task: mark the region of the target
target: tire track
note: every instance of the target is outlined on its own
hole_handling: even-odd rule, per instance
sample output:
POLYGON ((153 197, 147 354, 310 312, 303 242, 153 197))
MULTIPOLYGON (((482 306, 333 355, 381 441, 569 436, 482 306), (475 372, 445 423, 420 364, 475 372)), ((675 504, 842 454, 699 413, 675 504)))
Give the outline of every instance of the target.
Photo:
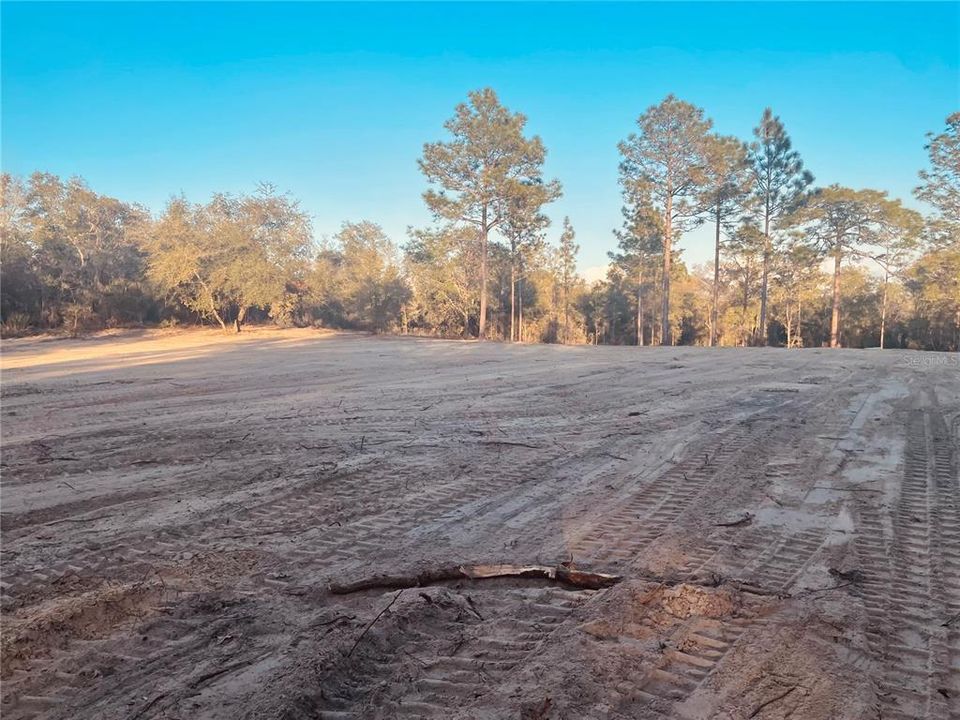
MULTIPOLYGON (((130 695, 132 704, 140 702, 143 696, 152 693, 158 680, 150 674, 163 676, 163 668, 212 646, 224 653, 236 650, 224 642, 216 643, 216 637, 228 638, 252 618, 241 608, 188 601, 183 606, 176 608, 171 616, 164 615, 136 626, 136 630, 119 638, 111 633, 104 637, 74 637, 63 651, 55 653, 41 665, 23 670, 15 670, 6 681, 8 688, 3 697, 3 716, 12 720, 30 720, 44 718, 102 717, 96 708, 96 701, 104 697, 103 692, 96 692, 89 698, 84 695, 93 688, 111 687, 111 693, 130 695)), ((176 601, 175 593, 170 592, 163 600, 176 601)))
POLYGON ((960 613, 960 509, 958 505, 955 451, 946 423, 936 410, 912 410, 907 421, 903 473, 898 501, 888 520, 866 503, 859 508, 857 548, 865 578, 859 591, 868 617, 867 643, 880 669, 877 691, 882 717, 894 720, 937 720, 960 717, 960 690, 957 679, 960 668, 960 638, 956 629, 943 625, 945 619, 960 613))
MULTIPOLYGON (((594 564, 628 565, 669 527, 673 525, 704 493, 715 490, 723 482, 725 493, 739 493, 750 484, 746 481, 765 472, 771 465, 771 448, 789 445, 798 433, 797 426, 789 426, 782 418, 798 418, 811 408, 820 407, 818 394, 805 398, 776 402, 765 408, 762 415, 754 416, 717 435, 687 454, 685 458, 618 502, 568 546, 575 559, 594 564)), ((692 550, 694 557, 681 571, 704 566, 725 543, 721 541, 692 550)))
POLYGON ((568 591, 555 588, 508 588, 479 590, 471 594, 471 603, 477 622, 467 626, 460 622, 447 622, 444 626, 427 628, 424 632, 405 633, 403 638, 392 639, 337 669, 313 695, 311 713, 330 720, 409 717, 426 718, 446 718, 455 706, 468 706, 480 699, 537 650, 573 611, 592 596, 592 591, 568 591), (408 657, 415 662, 413 671, 408 657), (387 688, 378 694, 377 688, 387 688))
MULTIPOLYGON (((726 621, 695 617, 682 624, 666 641, 667 649, 652 669, 629 677, 621 685, 630 689, 620 704, 620 710, 628 714, 639 711, 671 717, 674 705, 693 695, 749 632, 762 627, 766 621, 758 618, 736 618, 726 621)), ((748 585, 769 593, 785 594, 818 554, 826 537, 825 528, 812 528, 795 532, 775 532, 767 528, 743 529, 724 528, 713 536, 702 540, 694 549, 686 551, 685 561, 676 568, 677 578, 686 579, 699 576, 725 551, 736 551, 739 560, 728 564, 728 570, 748 585)), ((704 463, 692 488, 688 474, 684 470, 679 474, 689 486, 677 494, 681 503, 664 501, 655 508, 666 508, 666 512, 653 511, 647 517, 657 525, 660 517, 665 518, 665 525, 674 522, 688 505, 698 495, 697 486, 709 484, 723 477, 726 464, 737 470, 741 482, 727 489, 749 507, 748 500, 755 491, 745 481, 744 467, 749 468, 754 457, 754 437, 748 433, 737 433, 724 462, 711 469, 704 463)), ((815 474, 799 460, 795 428, 781 428, 774 432, 763 430, 758 434, 765 437, 763 456, 772 457, 760 465, 762 474, 786 485, 801 498, 814 482, 815 474), (786 447, 786 453, 772 453, 771 448, 786 447)), ((820 425, 837 432, 845 423, 834 418, 820 425)), ((716 456, 725 457, 721 448, 716 456)))
MULTIPOLYGON (((213 551, 237 546, 276 534, 284 542, 282 568, 291 574, 268 584, 302 580, 304 570, 362 562, 402 554, 411 528, 465 511, 487 513, 507 505, 519 522, 530 522, 516 488, 532 479, 534 485, 569 461, 570 453, 545 453, 550 435, 571 427, 571 419, 511 408, 496 419, 525 441, 541 445, 537 450, 511 450, 509 454, 482 452, 464 442, 465 460, 472 463, 474 472, 458 475, 455 470, 436 481, 437 466, 416 457, 412 463, 402 456, 403 439, 390 438, 383 465, 300 482, 291 490, 236 513, 225 504, 190 523, 96 541, 37 570, 26 556, 18 562, 29 582, 16 584, 5 600, 21 601, 61 590, 67 580, 84 574, 99 577, 138 575, 162 562, 172 561, 201 544, 213 551), (529 433, 525 424, 535 425, 537 433, 529 433)), ((573 607, 546 597, 533 612, 513 618, 517 607, 530 603, 530 595, 511 590, 501 602, 494 597, 481 606, 485 619, 475 649, 483 655, 464 657, 467 646, 427 664, 411 692, 389 699, 391 712, 448 714, 451 703, 469 700, 492 677, 499 680, 523 662, 571 611, 573 607), (478 661, 485 670, 482 682, 472 675, 478 661)), ((649 492, 635 509, 659 528, 669 528, 719 478, 732 478, 738 463, 755 464, 771 426, 776 434, 776 418, 764 417, 711 437, 703 464, 696 450, 685 463, 697 477, 693 483, 677 482, 677 475, 662 474, 637 494, 649 492)), ((577 419, 571 442, 587 452, 573 458, 589 470, 593 483, 623 476, 620 465, 596 458, 614 451, 627 457, 637 450, 631 439, 620 434, 609 441, 603 440, 623 429, 623 416, 609 412, 608 392, 603 390, 583 399, 585 407, 605 408, 600 419, 591 410, 577 419), (582 434, 581 424, 591 429, 582 434)), ((728 630, 707 624, 689 629, 692 641, 703 642, 705 658, 719 662, 740 635, 728 637, 728 630)), ((691 550, 687 563, 692 568, 706 564, 726 543, 726 539, 691 550)), ((662 431, 679 421, 697 418, 697 413, 674 413, 637 427, 637 431, 662 431)), ((436 434, 428 419, 420 436, 426 442, 448 442, 468 429, 459 425, 436 434)), ((388 656, 357 688, 374 687, 398 668, 388 656)), ((324 427, 342 424, 341 418, 305 417, 292 422, 324 427)), ((605 542, 636 533, 636 523, 629 521, 604 537, 605 542)), ((761 413, 782 414, 796 403, 777 404, 772 394, 761 413)), ((671 673, 697 654, 674 655, 662 672, 671 673)), ((380 408, 389 424, 411 421, 391 408, 380 408)), ((724 409, 723 401, 699 404, 698 414, 724 409)), ((354 713, 361 700, 349 700, 347 707, 330 711, 354 713)), ((563 384, 556 389, 574 395, 580 388, 563 384)), ((572 483, 565 476, 557 488, 564 492, 572 483)), ((356 432, 377 432, 360 422, 356 432)), ((518 397, 530 397, 529 389, 515 391, 518 397)), ((628 551, 619 561, 629 563, 634 555, 628 551)), ((694 661, 693 676, 705 670, 694 661)), ((47 697, 59 697, 59 690, 50 688, 47 697)), ((431 638, 419 638, 424 647, 430 647, 431 638)), ((639 548, 657 539, 652 534, 639 548)))
MULTIPOLYGON (((105 541, 97 539, 79 547, 28 547, 18 554, 4 553, 4 578, 0 586, 0 608, 7 610, 69 588, 86 589, 105 578, 131 579, 196 549, 197 543, 214 550, 237 546, 237 537, 248 534, 251 544, 266 536, 300 535, 298 558, 301 568, 335 560, 351 562, 363 557, 364 549, 395 547, 406 531, 424 517, 432 520, 479 503, 491 508, 503 500, 497 495, 515 488, 531 477, 541 477, 571 460, 559 446, 552 457, 544 459, 542 451, 529 453, 530 457, 505 467, 479 446, 463 439, 471 434, 462 417, 451 425, 447 416, 429 416, 422 421, 408 414, 360 416, 363 424, 355 433, 396 435, 397 427, 409 428, 410 421, 427 422, 418 435, 427 442, 448 443, 460 438, 470 473, 454 473, 437 484, 436 467, 405 456, 406 438, 397 439, 388 453, 392 462, 381 469, 366 466, 354 471, 333 469, 333 477, 321 466, 297 468, 291 475, 311 475, 317 478, 301 480, 296 488, 251 508, 231 504, 205 511, 198 519, 174 526, 117 535, 105 541)), ((570 421, 552 416, 547 403, 513 407, 496 421, 508 425, 515 419, 524 428, 533 422, 538 431, 530 441, 551 448, 552 426, 545 419, 566 428, 570 421)), ((630 441, 621 437, 605 442, 601 430, 618 430, 624 423, 619 413, 610 414, 605 390, 592 388, 583 398, 583 407, 602 413, 596 445, 613 448, 615 456, 630 441)), ((329 404, 319 413, 299 414, 287 424, 297 424, 297 436, 303 436, 303 423, 343 425, 345 409, 329 404)), ((527 396, 530 391, 493 386, 484 389, 485 394, 503 399, 515 394, 527 396)), ((601 464, 608 469, 594 477, 597 482, 618 472, 615 464, 605 459, 601 464)), ((730 400, 718 398, 703 408, 704 412, 719 410, 730 400)), ((92 433, 110 438, 122 432, 112 425, 92 433)), ((448 402, 450 393, 429 398, 428 409, 434 400, 448 402)), ((571 383, 564 391, 576 392, 583 384, 571 383)), ((171 415, 184 409, 177 405, 164 408, 171 415)), ((256 423, 246 423, 243 428, 259 433, 256 423)), ((474 420, 485 427, 489 424, 483 414, 474 420)), ((173 431, 164 425, 159 435, 168 436, 173 431)), ((98 519, 95 507, 88 513, 92 522, 98 519)), ((209 408, 210 398, 203 398, 203 408, 209 408)), ((206 429, 204 439, 218 434, 206 429)), ((286 468, 275 468, 274 473, 287 473, 286 468)), ((467 399, 467 395, 453 393, 452 397, 467 399)), ((389 404, 392 393, 381 401, 389 404)), ((671 413, 673 423, 681 416, 671 413)))
POLYGON ((698 452, 675 464, 621 502, 612 510, 606 513, 582 535, 570 543, 569 550, 576 560, 593 565, 624 565, 630 563, 689 507, 691 503, 725 471, 737 465, 743 454, 756 445, 756 441, 764 432, 755 422, 748 425, 741 424, 716 438, 709 444, 701 447, 698 452))
MULTIPOLYGON (((935 690, 946 706, 947 716, 953 720, 960 718, 960 459, 958 455, 955 428, 948 426, 938 408, 930 417, 930 444, 932 452, 932 475, 935 510, 932 514, 932 534, 937 552, 933 561, 933 586, 935 599, 943 610, 943 614, 934 620, 941 620, 937 625, 938 633, 932 636, 935 690)), ((960 416, 953 423, 960 423, 960 416)))
MULTIPOLYGON (((644 706, 649 704, 657 711, 669 715, 672 704, 686 699, 695 693, 748 633, 763 626, 767 620, 758 618, 735 618, 724 621, 698 617, 693 617, 676 630, 665 643, 669 649, 653 669, 629 678, 639 690, 631 702, 644 706)), ((749 577, 756 578, 765 591, 786 593, 795 580, 821 548, 825 533, 822 529, 813 529, 791 534, 784 534, 771 544, 762 541, 767 533, 757 533, 759 556, 748 564, 749 577)))

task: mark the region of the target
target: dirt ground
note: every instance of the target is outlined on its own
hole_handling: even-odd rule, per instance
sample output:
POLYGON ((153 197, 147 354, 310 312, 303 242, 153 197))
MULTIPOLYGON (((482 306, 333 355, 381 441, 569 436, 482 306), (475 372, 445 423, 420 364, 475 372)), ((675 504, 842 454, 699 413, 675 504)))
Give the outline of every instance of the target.
POLYGON ((231 337, 212 332, 126 333, 85 340, 18 339, 2 343, 2 714, 5 718, 508 718, 861 719, 960 718, 960 361, 956 355, 888 351, 520 346, 263 330, 231 337), (555 564, 570 560, 583 569, 621 574, 624 580, 608 590, 582 590, 531 578, 449 581, 421 587, 330 594, 330 583, 472 563, 555 564))

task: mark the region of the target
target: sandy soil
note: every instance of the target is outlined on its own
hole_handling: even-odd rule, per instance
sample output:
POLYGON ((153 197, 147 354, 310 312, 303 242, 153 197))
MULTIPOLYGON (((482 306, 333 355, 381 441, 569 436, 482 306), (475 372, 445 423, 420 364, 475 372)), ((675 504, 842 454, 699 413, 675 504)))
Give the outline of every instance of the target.
POLYGON ((4 342, 2 360, 2 715, 14 718, 721 718, 960 718, 960 364, 956 356, 887 351, 646 349, 504 345, 319 334, 312 331, 261 331, 230 337, 216 333, 129 333, 80 341, 25 339, 4 342), (532 579, 496 579, 332 596, 329 582, 478 562, 552 564, 571 559, 581 568, 623 574, 623 583, 595 592, 532 579))

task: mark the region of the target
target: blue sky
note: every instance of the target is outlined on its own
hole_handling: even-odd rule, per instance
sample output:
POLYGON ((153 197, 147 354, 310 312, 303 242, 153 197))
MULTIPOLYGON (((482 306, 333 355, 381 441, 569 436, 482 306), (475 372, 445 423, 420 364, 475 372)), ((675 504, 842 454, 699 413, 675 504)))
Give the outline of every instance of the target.
MULTIPOLYGON (((372 219, 402 242, 406 227, 431 221, 419 195, 426 186, 415 164, 424 142, 443 138, 442 125, 469 90, 491 85, 511 109, 524 112, 549 149, 547 175, 561 179, 566 195, 551 208, 554 239, 563 215, 570 215, 581 245, 581 269, 604 264, 620 217, 616 143, 633 130, 637 115, 670 92, 703 107, 719 131, 747 138, 766 105, 780 115, 818 183, 878 187, 907 200, 925 161, 924 136, 960 107, 960 3, 877 3, 442 4, 2 3, 2 167, 20 175, 37 169, 85 177, 96 190, 160 210, 170 194, 182 192, 198 202, 218 190, 240 192, 266 179, 297 196, 312 216, 317 236, 332 235, 344 220, 372 219)), ((709 232, 694 232, 681 243, 691 263, 710 258, 709 232)))

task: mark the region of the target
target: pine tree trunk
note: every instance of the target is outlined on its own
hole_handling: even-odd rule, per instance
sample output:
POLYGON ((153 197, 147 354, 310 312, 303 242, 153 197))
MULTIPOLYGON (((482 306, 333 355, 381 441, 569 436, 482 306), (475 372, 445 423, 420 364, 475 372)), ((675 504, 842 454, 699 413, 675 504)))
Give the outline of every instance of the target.
POLYGON ((744 277, 741 319, 741 340, 742 346, 747 346, 749 337, 749 330, 747 326, 747 315, 749 300, 749 292, 750 270, 748 262, 744 273, 744 277))
POLYGON ((640 264, 638 268, 638 273, 637 280, 638 284, 637 291, 637 314, 636 318, 637 346, 644 346, 642 315, 642 264, 640 264))
POLYGON ((789 302, 788 300, 785 308, 786 316, 786 328, 787 340, 786 347, 789 348, 791 347, 792 337, 792 318, 790 310, 789 302))
POLYGON ((830 348, 836 348, 840 347, 839 334, 840 294, 840 280, 841 252, 839 247, 835 250, 834 265, 833 288, 830 348))
POLYGON ((487 215, 487 208, 483 207, 482 213, 480 237, 481 247, 481 280, 480 303, 480 311, 478 323, 478 340, 485 341, 486 333, 487 293, 487 250, 488 238, 487 215))
POLYGON ((718 307, 719 285, 719 272, 721 229, 721 205, 718 200, 716 208, 715 247, 714 275, 712 293, 711 322, 711 329, 710 346, 713 347, 717 345, 718 331, 718 307))
POLYGON ((803 347, 802 328, 802 301, 798 293, 797 320, 797 335, 799 336, 800 346, 803 347))
POLYGON ((661 308, 661 321, 662 325, 661 336, 661 345, 666 346, 672 345, 671 332, 669 321, 670 291, 670 277, 672 234, 672 189, 668 187, 666 202, 666 209, 664 221, 664 240, 663 245, 664 251, 661 308))
POLYGON ((514 244, 511 260, 511 279, 510 302, 510 342, 515 342, 515 319, 516 309, 515 305, 516 299, 516 273, 515 252, 515 246, 514 244))
POLYGON ((522 265, 521 263, 521 276, 518 281, 519 286, 518 319, 518 339, 521 344, 524 340, 523 335, 523 288, 522 265))
POLYGON ((884 349, 885 322, 886 318, 888 281, 889 273, 885 270, 882 297, 880 333, 880 341, 879 345, 880 349, 884 349))
POLYGON ((768 199, 765 215, 764 224, 764 245, 761 288, 761 306, 760 310, 759 335, 758 341, 761 346, 766 346, 767 342, 767 331, 766 333, 767 317, 768 275, 769 271, 770 247, 769 222, 770 218, 769 201, 768 199))
POLYGON ((501 276, 499 279, 499 285, 497 295, 497 312, 498 322, 497 322, 499 333, 501 338, 508 325, 503 318, 503 299, 504 295, 501 276))

